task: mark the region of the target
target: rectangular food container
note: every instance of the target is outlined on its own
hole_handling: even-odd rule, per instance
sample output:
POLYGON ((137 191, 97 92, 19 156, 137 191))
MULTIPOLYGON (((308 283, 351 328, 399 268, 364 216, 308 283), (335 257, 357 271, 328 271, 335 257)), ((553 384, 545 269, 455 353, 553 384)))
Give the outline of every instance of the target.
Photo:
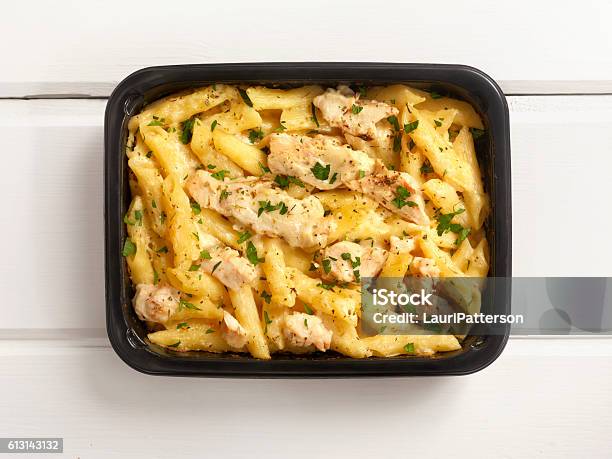
MULTIPOLYGON (((123 241, 127 235, 123 219, 130 201, 127 160, 125 153, 128 119, 149 102, 179 90, 216 83, 251 84, 286 87, 314 84, 333 86, 340 84, 384 85, 402 83, 425 89, 435 89, 470 102, 483 118, 487 132, 476 144, 485 187, 491 197, 492 210, 487 235, 491 249, 491 277, 511 277, 511 202, 509 117, 505 97, 496 83, 484 73, 468 66, 451 65, 386 63, 258 63, 254 64, 210 64, 149 67, 133 73, 119 84, 108 100, 105 117, 105 255, 107 332, 112 346, 121 359, 138 371, 155 375, 257 377, 333 377, 435 375, 456 375, 473 373, 487 366, 499 356, 505 346, 509 331, 493 336, 469 336, 463 343, 462 349, 428 358, 404 356, 389 358, 352 359, 330 352, 307 357, 278 355, 265 362, 247 356, 218 354, 202 352, 180 353, 163 349, 148 342, 144 325, 137 318, 131 305, 132 292, 126 263, 121 255, 123 241)), ((493 292, 489 287, 483 296, 483 311, 494 309, 498 313, 510 313, 510 283, 497 283, 493 292)))

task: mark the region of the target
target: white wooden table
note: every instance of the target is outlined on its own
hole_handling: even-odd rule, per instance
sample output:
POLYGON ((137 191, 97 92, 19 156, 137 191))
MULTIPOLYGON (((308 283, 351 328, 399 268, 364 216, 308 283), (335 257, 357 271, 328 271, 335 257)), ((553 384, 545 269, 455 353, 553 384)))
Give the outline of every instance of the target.
POLYGON ((11 2, 3 5, 0 20, 0 144, 4 167, 0 183, 3 315, 0 324, 0 436, 64 436, 64 457, 98 458, 257 457, 514 457, 609 457, 612 428, 612 338, 512 338, 502 356, 490 368, 469 377, 347 380, 253 380, 164 378, 141 375, 123 364, 110 348, 104 330, 102 169, 104 100, 118 81, 140 67, 159 64, 258 61, 380 61, 462 63, 479 67, 498 81, 508 96, 512 129, 514 276, 612 276, 610 260, 612 137, 612 3, 602 0, 568 4, 517 0, 507 3, 471 1, 329 3, 321 0, 293 2, 166 2, 109 0, 102 2, 11 2))

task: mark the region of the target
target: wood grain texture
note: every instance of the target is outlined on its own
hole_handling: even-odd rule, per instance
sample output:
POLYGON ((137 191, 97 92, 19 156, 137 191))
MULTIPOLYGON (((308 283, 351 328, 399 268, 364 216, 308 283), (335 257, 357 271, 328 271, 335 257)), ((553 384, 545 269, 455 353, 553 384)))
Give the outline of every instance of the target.
MULTIPOLYGON (((103 176, 103 100, 0 101, 0 137, 5 154, 10 155, 11 170, 0 183, 0 203, 7 211, 0 214, 0 223, 5 244, 4 255, 11 262, 0 264, 0 277, 5 286, 4 301, 8 304, 1 328, 6 330, 51 329, 77 329, 100 330, 104 325, 102 180, 103 176)), ((612 213, 600 211, 601 202, 610 197, 608 179, 612 164, 609 146, 612 142, 612 96, 565 96, 561 97, 510 97, 512 145, 513 217, 513 260, 515 276, 612 276, 612 267, 601 253, 607 246, 605 228, 612 228, 612 213), (581 235, 580 243, 567 244, 571 234, 581 235), (595 218, 598 224, 586 224, 595 218)))
POLYGON ((376 2, 324 1, 293 2, 237 0, 210 4, 195 0, 186 0, 175 6, 162 2, 140 0, 128 2, 114 0, 83 2, 11 2, 4 6, 0 24, 5 39, 0 42, 0 51, 6 64, 0 74, 0 98, 40 94, 83 94, 107 96, 116 83, 135 70, 146 66, 187 63, 287 61, 355 61, 457 63, 478 67, 500 82, 505 93, 559 93, 612 92, 612 41, 608 21, 612 14, 612 3, 604 0, 581 2, 579 6, 559 2, 519 0, 508 3, 494 3, 481 0, 421 2, 396 2, 382 7, 376 2))
POLYGON ((612 429, 612 395, 606 383, 612 379, 612 340, 581 340, 573 340, 570 348, 567 340, 513 340, 497 362, 476 375, 462 377, 338 380, 267 380, 193 379, 143 376, 124 365, 108 348, 68 348, 56 343, 29 347, 19 342, 0 342, 0 375, 4 396, 0 398, 0 430, 4 436, 64 436, 64 458, 183 458, 221 457, 225 459, 248 457, 341 458, 404 457, 407 451, 411 457, 489 457, 518 458, 547 457, 587 457, 595 459, 608 457, 609 433, 612 429))

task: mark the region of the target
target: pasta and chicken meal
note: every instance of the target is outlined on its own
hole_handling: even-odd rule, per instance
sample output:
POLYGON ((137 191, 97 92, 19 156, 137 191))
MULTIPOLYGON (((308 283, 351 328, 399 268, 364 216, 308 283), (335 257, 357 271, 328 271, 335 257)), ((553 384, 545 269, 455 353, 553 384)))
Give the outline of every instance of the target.
POLYGON ((361 279, 375 277, 487 277, 489 255, 484 227, 489 211, 489 199, 484 189, 473 140, 485 133, 481 118, 469 103, 400 84, 383 87, 307 86, 289 89, 216 84, 168 96, 149 105, 129 120, 127 150, 132 200, 124 219, 128 235, 122 248, 134 287, 133 307, 138 317, 147 323, 150 342, 177 352, 194 351, 245 353, 267 360, 275 353, 306 354, 331 350, 355 358, 413 355, 423 356, 460 349, 462 336, 449 335, 364 334, 361 313, 361 279))

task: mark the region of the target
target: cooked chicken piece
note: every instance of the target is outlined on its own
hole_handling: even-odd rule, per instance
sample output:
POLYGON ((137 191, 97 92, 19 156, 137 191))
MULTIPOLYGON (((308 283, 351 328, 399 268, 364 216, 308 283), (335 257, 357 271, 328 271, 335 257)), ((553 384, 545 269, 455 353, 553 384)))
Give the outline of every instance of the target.
POLYGON ((436 278, 440 277, 440 269, 436 265, 435 261, 431 259, 427 258, 419 257, 414 257, 410 266, 410 271, 413 276, 419 277, 423 277, 436 278))
POLYGON ((133 299, 133 303, 134 309, 140 319, 153 322, 162 323, 167 322, 177 309, 179 305, 179 291, 167 285, 162 285, 156 286, 149 284, 138 284, 136 287, 136 293, 133 299))
POLYGON ((351 181, 345 184, 351 189, 369 195, 387 209, 399 215, 403 218, 416 224, 425 225, 429 225, 429 218, 425 212, 422 194, 419 188, 415 183, 413 178, 407 173, 394 171, 387 169, 381 162, 377 161, 373 173, 358 180, 351 181))
POLYGON ((325 246, 333 224, 332 219, 324 217, 324 209, 320 201, 315 196, 309 196, 302 200, 293 198, 286 192, 274 186, 274 182, 253 177, 230 180, 218 180, 206 171, 200 170, 187 181, 187 190, 200 205, 214 210, 227 217, 233 217, 241 223, 251 227, 255 232, 284 238, 291 246, 303 248, 319 248, 325 246))
POLYGON ((270 153, 268 157, 268 166, 273 173, 294 176, 306 183, 323 190, 328 190, 336 188, 347 181, 359 179, 361 176, 369 174, 374 169, 374 160, 365 153, 351 149, 349 145, 341 145, 339 141, 329 136, 317 136, 313 138, 306 136, 283 134, 271 134, 270 139, 270 153))
POLYGON ((316 316, 298 312, 285 316, 285 323, 284 334, 290 344, 300 347, 305 347, 313 345, 319 350, 323 352, 330 348, 332 335, 332 331, 326 328, 320 318, 316 316))
POLYGON ((344 131, 355 136, 365 136, 372 138, 376 136, 376 123, 387 117, 399 114, 398 109, 385 103, 372 100, 359 100, 351 90, 345 87, 339 87, 338 91, 330 88, 325 93, 314 98, 313 103, 321 112, 324 119, 333 127, 340 127, 344 131))
POLYGON ((386 250, 376 247, 372 247, 365 244, 361 245, 353 242, 343 241, 334 244, 326 248, 323 252, 321 264, 322 273, 323 277, 330 278, 334 278, 341 282, 358 282, 363 277, 374 277, 380 272, 388 254, 386 250))
POLYGON ((258 277, 254 266, 245 258, 241 256, 239 252, 229 247, 223 245, 223 243, 211 235, 205 234, 199 234, 199 240, 200 244, 203 249, 199 263, 202 270, 216 277, 219 281, 232 290, 237 290, 245 283, 250 284, 258 277))
POLYGON ((403 253, 410 253, 415 247, 415 243, 414 239, 410 238, 406 239, 402 239, 396 236, 391 236, 390 241, 390 252, 398 254, 403 253))
POLYGON ((246 345, 248 340, 246 331, 232 315, 226 311, 224 311, 224 317, 221 326, 221 333, 226 342, 231 346, 239 349, 246 345))

